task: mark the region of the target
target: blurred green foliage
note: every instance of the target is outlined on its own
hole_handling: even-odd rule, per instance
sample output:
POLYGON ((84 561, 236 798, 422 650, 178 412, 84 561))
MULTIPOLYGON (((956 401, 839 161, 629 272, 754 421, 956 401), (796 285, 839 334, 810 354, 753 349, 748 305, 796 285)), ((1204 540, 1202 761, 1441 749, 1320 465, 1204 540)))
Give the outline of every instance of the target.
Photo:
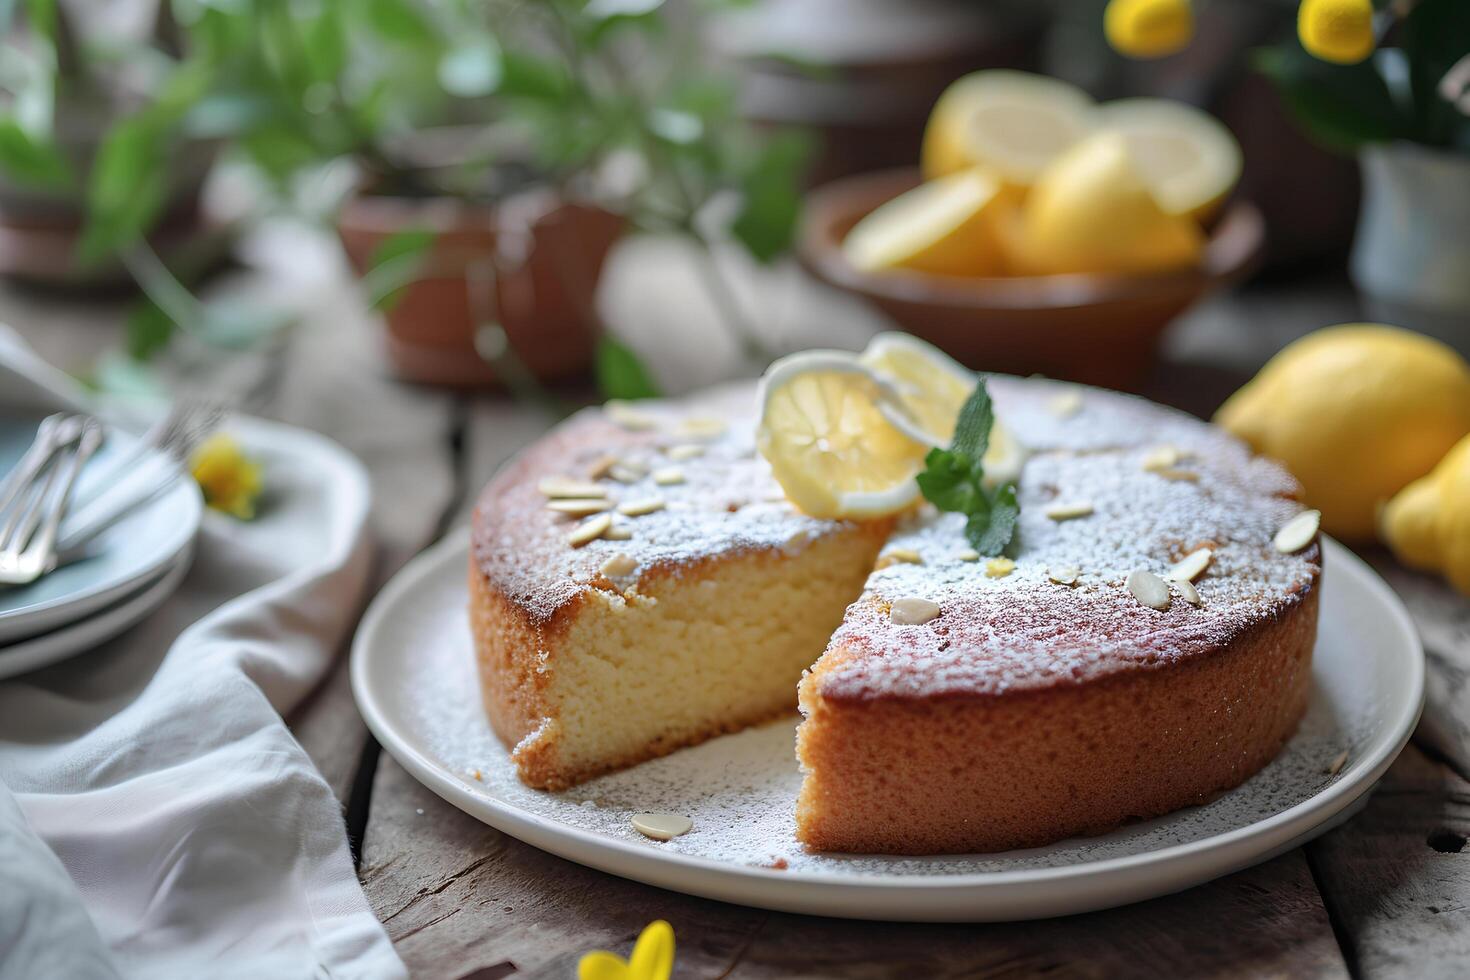
MULTIPOLYGON (((714 76, 700 42, 701 18, 730 0, 701 0, 671 13, 657 0, 163 0, 153 32, 145 39, 80 42, 57 0, 0 1, 0 24, 25 23, 0 46, 0 178, 71 197, 87 216, 81 256, 90 261, 135 250, 170 205, 176 158, 196 147, 232 152, 257 166, 290 203, 294 187, 321 168, 347 158, 356 162, 368 192, 491 201, 533 182, 574 189, 615 167, 619 192, 611 205, 637 226, 701 235, 696 216, 717 193, 739 192, 730 233, 764 261, 788 246, 799 210, 797 180, 806 158, 806 141, 792 132, 761 138, 736 118, 732 87, 714 76), (92 145, 78 146, 59 123, 64 119, 97 121, 92 145)), ((373 304, 391 304, 409 278, 428 239, 414 234, 374 262, 369 285, 373 304)), ((167 343, 165 303, 138 312, 130 347, 141 356, 167 343)), ((612 366, 627 360, 614 350, 604 358, 612 366)))
POLYGON ((1470 152, 1470 116, 1460 110, 1440 86, 1453 67, 1470 55, 1470 3, 1465 0, 1419 0, 1411 4, 1382 4, 1378 16, 1386 29, 1372 59, 1353 65, 1339 65, 1318 60, 1305 52, 1296 38, 1256 52, 1254 64, 1276 84, 1291 112, 1314 139, 1330 148, 1349 152, 1366 143, 1405 140, 1462 152, 1470 152))

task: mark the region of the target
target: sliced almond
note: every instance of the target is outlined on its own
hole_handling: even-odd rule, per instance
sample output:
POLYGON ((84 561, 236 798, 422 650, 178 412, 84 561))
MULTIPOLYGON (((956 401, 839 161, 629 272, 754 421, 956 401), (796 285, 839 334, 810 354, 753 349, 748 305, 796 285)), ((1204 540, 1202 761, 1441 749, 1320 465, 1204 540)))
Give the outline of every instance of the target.
POLYGON ((1126 587, 1141 604, 1160 611, 1168 610, 1170 603, 1170 595, 1168 586, 1162 579, 1150 572, 1136 569, 1127 576, 1126 587))
POLYGON ((1065 585, 1075 585, 1080 575, 1079 569, 1074 566, 1067 565, 1048 568, 1048 579, 1055 583, 1065 585))
POLYGON ((1297 515, 1281 527, 1273 538, 1273 545, 1277 551, 1284 554, 1289 554, 1302 550, 1314 541, 1320 528, 1321 511, 1307 510, 1297 515))
POLYGON ((562 498, 576 498, 580 499, 606 497, 606 489, 597 483, 560 476, 549 476, 538 481, 538 490, 544 496, 555 499, 562 498))
POLYGON ((1161 468, 1149 471, 1161 477, 1173 481, 1198 482, 1199 478, 1199 474, 1194 471, 1177 468, 1161 468))
POLYGON ((548 501, 545 508, 560 513, 577 517, 589 516, 607 510, 612 506, 610 501, 605 498, 560 498, 548 501))
POLYGON ((941 606, 931 600, 917 597, 904 597, 893 601, 890 606, 890 621, 898 625, 920 625, 930 622, 941 614, 941 606))
POLYGON ((957 556, 959 560, 967 562, 977 562, 980 557, 979 553, 973 550, 966 550, 960 551, 957 556))
POLYGON ((680 444, 670 447, 665 453, 670 460, 681 461, 692 459, 704 455, 706 447, 696 444, 680 444))
POLYGON ((631 574, 637 569, 637 561, 626 554, 620 552, 608 558, 601 567, 601 573, 608 578, 621 578, 631 574))
POLYGON ((1205 570, 1212 560, 1213 550, 1207 547, 1193 551, 1171 567, 1165 578, 1175 581, 1192 582, 1205 570))
POLYGON ((601 479, 608 476, 611 469, 619 463, 618 457, 610 454, 605 454, 594 461, 589 468, 588 477, 594 480, 601 479))
POLYGON ((647 468, 633 465, 621 461, 611 466, 607 474, 608 477, 621 483, 628 484, 639 482, 647 473, 647 468))
POLYGON ((625 525, 616 523, 603 534, 604 540, 629 540, 633 537, 632 530, 625 525))
POLYGON ((1184 600, 1192 605, 1197 606, 1202 605, 1202 599, 1199 593, 1193 584, 1187 580, 1173 580, 1172 583, 1175 589, 1177 589, 1184 600))
POLYGON ((1348 750, 1344 750, 1331 761, 1326 768, 1326 773, 1330 775, 1336 775, 1340 772, 1347 761, 1350 754, 1348 750))
POLYGON ((1093 505, 1086 501, 1078 501, 1053 504, 1045 508, 1043 512, 1046 517, 1059 522, 1074 519, 1091 515, 1094 511, 1093 505))
POLYGON ((892 547, 880 554, 876 566, 881 569, 892 565, 902 563, 919 565, 924 563, 922 555, 915 549, 904 547, 892 547))
POLYGON ((698 439, 716 439, 723 435, 727 429, 726 421, 718 418, 702 417, 692 417, 683 420, 676 426, 676 430, 679 434, 698 439))
POLYGON ((621 427, 630 431, 644 431, 653 429, 658 426, 658 419, 652 415, 637 408, 625 401, 619 400, 609 400, 604 406, 604 410, 610 420, 621 427))
POLYGON ((667 486, 685 483, 685 476, 683 470, 678 467, 664 467, 653 471, 652 478, 655 483, 662 486, 667 486))
POLYGON ((687 833, 693 828, 692 819, 680 814, 666 813, 640 813, 631 818, 631 823, 638 832, 649 838, 661 841, 667 841, 687 833))
POLYGON ((651 497, 642 499, 627 501, 619 505, 617 509, 619 513, 631 517, 643 516, 662 510, 666 507, 666 501, 661 498, 651 497))
POLYGON ((1159 445, 1149 450, 1145 455, 1142 461, 1142 468, 1146 471, 1154 472, 1175 467, 1181 459, 1181 455, 1178 449, 1171 445, 1159 445))
POLYGON ((580 524, 568 537, 568 543, 573 547, 580 547, 604 535, 612 527, 612 515, 608 513, 603 513, 580 524))
POLYGON ((985 566, 985 573, 988 578, 1001 578, 1010 574, 1015 569, 1015 563, 1012 559, 1005 557, 999 557, 988 560, 985 566))
POLYGON ((1053 397, 1048 403, 1048 409, 1055 417, 1065 419, 1074 416, 1080 412, 1083 406, 1083 400, 1080 392, 1070 390, 1053 397))

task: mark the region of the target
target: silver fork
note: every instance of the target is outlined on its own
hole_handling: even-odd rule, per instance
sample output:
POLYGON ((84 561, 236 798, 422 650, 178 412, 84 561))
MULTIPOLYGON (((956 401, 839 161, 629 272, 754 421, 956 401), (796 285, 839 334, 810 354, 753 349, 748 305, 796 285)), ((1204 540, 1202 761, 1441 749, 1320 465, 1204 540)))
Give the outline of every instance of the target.
POLYGON ((13 480, 7 480, 5 496, 0 501, 9 509, 0 530, 0 584, 19 585, 34 581, 51 570, 57 561, 56 536, 78 476, 102 442, 102 427, 96 419, 71 417, 44 427, 35 444, 36 457, 28 452, 13 480))
POLYGON ((86 555, 88 545, 98 536, 138 510, 167 493, 187 474, 188 461, 196 448, 218 428, 226 414, 222 406, 196 399, 186 399, 177 404, 162 421, 149 430, 141 442, 141 446, 128 453, 118 464, 109 465, 98 481, 98 485, 110 478, 120 477, 154 450, 161 453, 169 463, 167 474, 154 485, 78 526, 69 528, 58 549, 56 564, 61 566, 86 555))

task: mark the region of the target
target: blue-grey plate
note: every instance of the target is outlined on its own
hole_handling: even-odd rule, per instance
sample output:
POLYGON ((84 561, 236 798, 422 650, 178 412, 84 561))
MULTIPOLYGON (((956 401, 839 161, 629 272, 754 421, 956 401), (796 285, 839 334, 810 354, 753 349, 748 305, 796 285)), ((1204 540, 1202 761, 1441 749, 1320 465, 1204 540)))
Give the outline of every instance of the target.
MULTIPOLYGON (((92 546, 88 557, 65 566, 24 587, 0 587, 0 644, 43 633, 76 621, 102 609, 164 574, 166 570, 186 558, 199 526, 203 507, 200 493, 192 480, 180 480, 171 491, 101 535, 92 546)), ((32 442, 41 415, 22 416, 0 413, 0 474, 8 473, 32 442)), ((87 470, 102 473, 108 459, 125 451, 135 440, 127 434, 114 430, 87 470)))

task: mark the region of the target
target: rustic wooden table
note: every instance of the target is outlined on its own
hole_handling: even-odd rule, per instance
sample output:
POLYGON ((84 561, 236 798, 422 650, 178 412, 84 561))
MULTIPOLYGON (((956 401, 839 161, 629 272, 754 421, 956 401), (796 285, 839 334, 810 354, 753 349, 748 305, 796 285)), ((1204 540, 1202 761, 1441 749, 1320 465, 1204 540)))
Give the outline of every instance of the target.
MULTIPOLYGON (((1470 695, 1470 602, 1434 579, 1406 571, 1381 551, 1364 554, 1403 598, 1418 624, 1429 660, 1429 700, 1418 733, 1360 815, 1322 838, 1264 864, 1180 894, 1125 908, 1057 920, 1001 925, 875 924, 774 913, 688 897, 609 876, 539 852, 460 813, 413 780, 368 734, 349 693, 345 658, 292 720, 294 730, 339 795, 367 895, 414 975, 434 978, 573 977, 580 953, 597 947, 625 951, 645 922, 661 917, 673 923, 680 944, 676 976, 702 978, 1084 976, 1466 977, 1470 969, 1470 695)), ((478 489, 501 462, 548 427, 551 419, 504 399, 406 387, 386 379, 374 345, 374 328, 333 249, 303 232, 281 227, 253 239, 246 250, 253 269, 224 286, 298 305, 307 315, 277 351, 209 379, 210 386, 233 391, 250 410, 327 433, 358 455, 372 473, 380 582, 446 530, 464 521, 478 489)), ((1356 301, 1343 281, 1331 278, 1288 286, 1259 286, 1209 302, 1176 324, 1147 394, 1204 415, 1280 346, 1312 328, 1357 318, 1356 301)), ((686 390, 731 374, 734 353, 689 272, 690 255, 672 243, 648 240, 622 245, 609 270, 602 306, 619 333, 646 351, 668 390, 686 390)), ((881 324, 869 313, 785 270, 739 271, 744 299, 780 347, 859 345, 881 324)), ((7 290, 0 293, 0 315, 56 364, 80 372, 117 341, 124 308, 7 290)))

